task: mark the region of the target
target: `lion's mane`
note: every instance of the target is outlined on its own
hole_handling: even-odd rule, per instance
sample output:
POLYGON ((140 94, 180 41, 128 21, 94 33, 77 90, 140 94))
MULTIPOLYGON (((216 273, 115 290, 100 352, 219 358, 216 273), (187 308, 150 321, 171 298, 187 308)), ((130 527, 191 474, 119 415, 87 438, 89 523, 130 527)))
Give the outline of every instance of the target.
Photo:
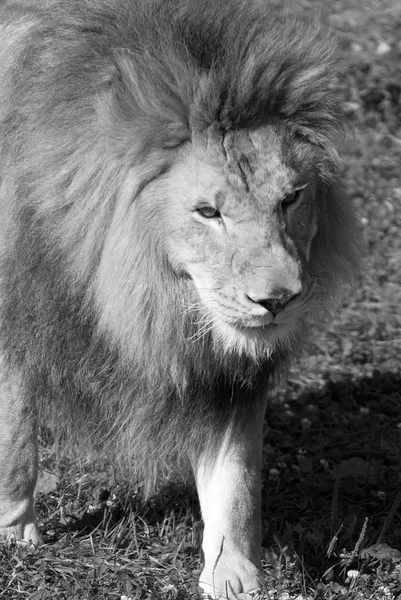
MULTIPOLYGON (((4 232, 1 277, 1 344, 10 369, 21 373, 22 391, 47 421, 59 426, 71 436, 89 432, 99 446, 111 440, 121 456, 133 456, 138 473, 144 475, 149 488, 163 465, 189 455, 212 440, 231 418, 238 424, 252 408, 241 392, 263 378, 267 385, 280 373, 300 344, 279 349, 263 364, 214 348, 209 335, 197 336, 197 317, 182 308, 195 300, 192 281, 171 271, 165 256, 165 234, 157 215, 164 210, 164 197, 155 199, 153 211, 141 215, 128 236, 124 228, 127 172, 134 170, 137 179, 131 203, 147 183, 167 171, 175 148, 191 137, 191 131, 216 123, 223 130, 261 125, 272 119, 290 123, 300 136, 323 149, 325 158, 316 167, 319 181, 318 232, 312 245, 310 269, 318 283, 316 312, 325 313, 340 283, 352 280, 356 266, 356 226, 336 175, 338 160, 334 141, 342 123, 330 91, 338 66, 335 43, 298 21, 273 17, 267 2, 188 0, 79 0, 70 2, 45 2, 43 12, 38 3, 10 29, 5 25, 0 53, 4 86, 1 96, 1 207, 4 232), (117 314, 98 299, 98 275, 110 252, 117 253, 125 278, 108 273, 109 286, 121 306, 117 314)), ((2 8, 3 23, 15 18, 15 10, 2 8)))

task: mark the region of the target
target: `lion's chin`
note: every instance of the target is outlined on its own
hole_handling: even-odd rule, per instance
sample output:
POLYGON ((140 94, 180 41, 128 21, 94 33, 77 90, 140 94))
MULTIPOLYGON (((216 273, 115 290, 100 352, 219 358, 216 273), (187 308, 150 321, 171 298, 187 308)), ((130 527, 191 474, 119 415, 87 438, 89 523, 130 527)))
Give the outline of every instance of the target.
POLYGON ((230 354, 244 355, 258 362, 262 360, 269 359, 277 348, 290 348, 298 330, 297 325, 295 321, 291 321, 281 324, 270 324, 263 327, 251 327, 243 328, 220 321, 214 324, 213 333, 215 344, 223 348, 224 352, 230 354))

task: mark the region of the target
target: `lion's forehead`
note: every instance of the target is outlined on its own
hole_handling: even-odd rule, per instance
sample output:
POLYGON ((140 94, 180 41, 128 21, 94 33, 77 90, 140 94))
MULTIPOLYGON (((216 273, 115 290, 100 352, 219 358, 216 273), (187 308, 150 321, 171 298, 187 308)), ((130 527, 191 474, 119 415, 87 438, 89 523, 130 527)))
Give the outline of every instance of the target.
POLYGON ((223 140, 223 144, 228 171, 239 175, 248 186, 255 189, 263 187, 267 184, 280 183, 284 185, 290 177, 290 170, 284 161, 282 149, 282 140, 272 128, 267 127, 254 130, 241 130, 228 133, 223 140))
POLYGON ((265 127, 252 130, 240 130, 222 134, 210 129, 205 136, 195 138, 190 154, 186 151, 181 178, 191 198, 195 197, 199 201, 212 202, 220 210, 270 212, 286 193, 290 192, 294 184, 302 175, 284 155, 282 137, 271 127, 265 127))

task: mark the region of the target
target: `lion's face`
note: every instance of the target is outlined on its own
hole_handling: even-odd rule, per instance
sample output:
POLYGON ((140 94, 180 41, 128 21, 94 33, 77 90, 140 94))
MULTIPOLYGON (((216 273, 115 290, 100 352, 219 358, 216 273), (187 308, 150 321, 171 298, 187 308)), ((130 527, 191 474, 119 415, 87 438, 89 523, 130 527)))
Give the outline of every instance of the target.
POLYGON ((306 311, 315 285, 308 271, 308 261, 311 244, 316 232, 315 187, 313 164, 308 164, 305 144, 286 144, 285 133, 272 126, 258 129, 228 133, 224 137, 212 128, 204 135, 194 139, 185 148, 173 167, 167 180, 168 208, 169 236, 167 241, 169 258, 176 272, 190 276, 194 283, 200 302, 187 309, 199 310, 202 316, 199 335, 211 329, 215 340, 222 342, 226 350, 244 352, 256 357, 270 353, 275 343, 289 339, 306 311))

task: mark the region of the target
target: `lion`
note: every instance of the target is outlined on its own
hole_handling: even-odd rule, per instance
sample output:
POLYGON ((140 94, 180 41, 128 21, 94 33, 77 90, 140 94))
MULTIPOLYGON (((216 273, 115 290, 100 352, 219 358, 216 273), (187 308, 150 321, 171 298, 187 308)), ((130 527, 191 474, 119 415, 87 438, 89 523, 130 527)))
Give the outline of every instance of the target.
POLYGON ((337 150, 343 119, 332 90, 340 65, 336 41, 294 18, 275 15, 269 2, 233 0, 45 0, 1 4, 0 180, 1 239, 0 288, 0 534, 36 544, 42 542, 36 521, 33 496, 38 470, 37 430, 42 422, 59 433, 65 444, 89 439, 95 447, 112 448, 116 457, 129 458, 147 496, 171 473, 193 474, 204 522, 204 566, 198 586, 205 597, 234 599, 264 590, 261 562, 261 472, 263 421, 269 395, 314 326, 338 302, 340 286, 352 284, 358 269, 358 223, 340 181, 340 160, 337 150))

